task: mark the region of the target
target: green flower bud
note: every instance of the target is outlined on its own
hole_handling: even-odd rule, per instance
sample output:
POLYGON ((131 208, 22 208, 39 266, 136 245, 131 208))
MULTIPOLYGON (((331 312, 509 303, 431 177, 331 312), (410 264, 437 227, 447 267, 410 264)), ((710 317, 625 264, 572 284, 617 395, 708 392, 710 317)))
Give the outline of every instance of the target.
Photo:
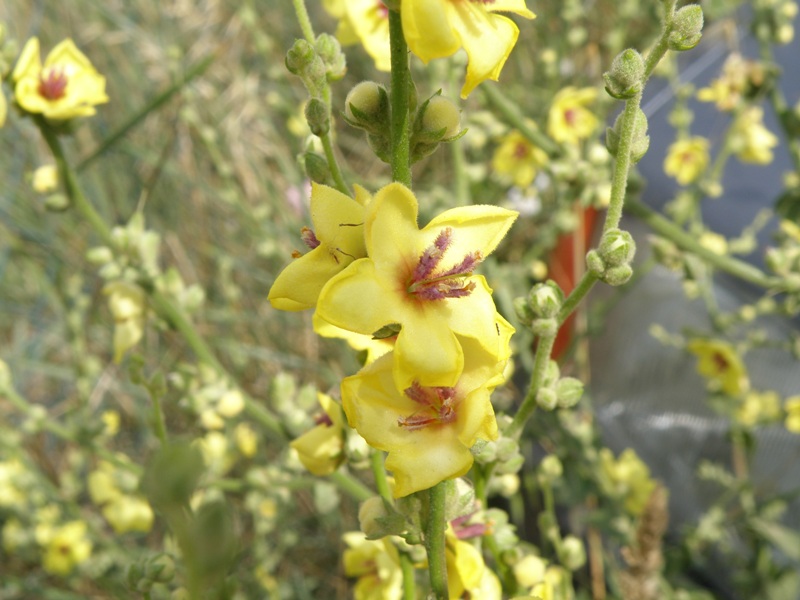
POLYGON ((345 104, 344 118, 347 123, 354 127, 362 129, 371 134, 383 137, 388 137, 390 122, 388 93, 383 86, 371 81, 364 81, 352 88, 346 97, 345 104))
POLYGON ((474 512, 475 508, 475 493, 473 485, 464 478, 460 477, 453 480, 449 480, 446 485, 445 504, 445 519, 448 521, 474 512))
POLYGON ((70 200, 65 194, 59 193, 48 195, 45 201, 45 208, 51 212, 62 212, 70 208, 71 204, 70 200))
POLYGON ((631 98, 642 91, 645 72, 645 63, 639 52, 633 49, 627 49, 621 53, 613 60, 610 70, 603 75, 606 91, 613 97, 619 99, 626 99, 631 98))
POLYGON ((478 440, 472 447, 470 450, 472 453, 476 462, 485 465, 494 462, 497 458, 497 445, 494 441, 478 440))
POLYGON ((614 267, 630 263, 635 255, 636 246, 634 240, 629 232, 614 228, 604 233, 598 248, 598 252, 606 267, 614 267))
POLYGON ((697 4, 691 4, 680 9, 674 15, 668 39, 668 46, 670 50, 677 51, 683 51, 692 49, 698 44, 702 36, 703 20, 703 14, 701 6, 697 4))
MULTIPOLYGON (((648 125, 646 116, 642 110, 638 108, 634 121, 634 128, 631 140, 630 153, 633 163, 637 162, 642 158, 649 148, 649 137, 647 134, 648 125)), ((606 129, 606 145, 611 155, 617 157, 619 149, 621 122, 625 113, 621 113, 616 119, 613 128, 606 129)))
POLYGON ((176 572, 175 563, 172 557, 164 553, 161 553, 150 559, 145 564, 144 573, 144 577, 154 582, 165 583, 172 581, 176 572))
POLYGON ((576 571, 582 567, 586 561, 586 554, 583 543, 579 539, 574 536, 569 535, 564 538, 560 546, 558 554, 559 561, 564 567, 570 571, 576 571))
POLYGON ((387 526, 393 517, 399 517, 402 525, 404 521, 403 517, 393 511, 387 510, 386 502, 379 496, 375 496, 363 501, 359 508, 358 517, 361 531, 366 535, 368 539, 378 539, 399 531, 389 531, 387 526))
POLYGON ((496 450, 497 460, 500 462, 504 462, 508 460, 519 452, 519 444, 515 439, 508 437, 501 437, 495 442, 496 446, 496 450))
POLYGON ((550 454, 543 458, 539 466, 540 475, 552 483, 553 482, 561 477, 563 473, 563 465, 559 458, 556 455, 550 454))
POLYGON ((311 65, 318 57, 312 45, 305 40, 297 39, 287 53, 285 61, 287 69, 294 75, 302 76, 308 70, 311 65))
POLYGON ((561 309, 564 299, 564 294, 558 284, 551 279, 544 283, 538 283, 533 286, 528 297, 528 302, 530 309, 536 317, 545 318, 551 318, 556 317, 561 309))
POLYGON ((440 95, 436 95, 431 98, 422 106, 421 127, 421 133, 431 136, 431 141, 439 141, 454 137, 460 132, 460 109, 454 102, 440 95))
POLYGON ((92 247, 86 253, 86 258, 88 262, 97 265, 103 265, 112 261, 114 257, 111 249, 106 246, 92 247))
POLYGON ((513 305, 515 313, 519 321, 524 325, 529 326, 535 317, 527 299, 523 297, 518 297, 513 300, 513 305))
POLYGON ((555 388, 558 399, 558 405, 562 408, 569 408, 575 405, 579 401, 583 394, 584 388, 583 383, 578 379, 570 377, 566 377, 559 380, 556 384, 555 388))
POLYGON ((602 279, 607 285, 616 286, 623 285, 629 281, 633 273, 633 268, 629 265, 625 264, 617 267, 612 267, 605 272, 602 279))
POLYGON ((315 43, 316 50, 326 67, 326 73, 328 81, 336 81, 342 78, 346 72, 346 58, 342 51, 340 42, 334 37, 326 33, 319 35, 315 43))
POLYGON ((552 388, 540 388, 536 395, 536 401, 538 406, 544 410, 551 411, 557 407, 558 397, 556 391, 552 388))
POLYGON ((605 270, 605 265, 597 250, 590 250, 586 256, 586 261, 587 269, 594 275, 601 279, 605 270))
POLYGON ((556 360, 550 360, 547 365, 543 379, 543 387, 553 387, 560 378, 560 368, 556 360))
POLYGON ((321 137, 328 133, 330 129, 330 116, 327 104, 323 100, 316 98, 311 98, 306 105, 305 110, 305 116, 311 131, 316 136, 321 137))
POLYGON ((391 161, 391 144, 388 135, 378 135, 368 134, 367 139, 369 146, 378 158, 385 163, 389 164, 391 161))

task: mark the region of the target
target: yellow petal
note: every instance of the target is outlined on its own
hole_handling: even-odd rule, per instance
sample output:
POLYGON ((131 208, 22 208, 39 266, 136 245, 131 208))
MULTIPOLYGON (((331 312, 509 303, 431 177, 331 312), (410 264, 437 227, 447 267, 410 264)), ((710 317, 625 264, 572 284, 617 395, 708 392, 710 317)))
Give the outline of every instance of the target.
POLYGON ((455 19, 453 24, 469 59, 465 83, 461 91, 461 97, 466 98, 477 85, 488 79, 497 80, 504 64, 511 52, 518 38, 519 30, 515 23, 506 17, 486 12, 475 11, 471 3, 456 3, 455 10, 462 14, 462 19, 455 19))
MULTIPOLYGON (((415 380, 424 386, 438 386, 451 387, 456 383, 463 370, 464 358, 460 343, 446 321, 443 321, 439 310, 429 310, 425 309, 413 320, 404 323, 395 343, 395 352, 394 378, 397 389, 407 389, 415 380)), ((456 303, 467 299, 457 299, 456 303)), ((432 305, 431 309, 440 308, 432 305)), ((438 303, 450 302, 446 300, 438 303)))
POLYGON ((479 251, 482 257, 486 257, 495 250, 497 246, 504 237, 518 216, 518 212, 490 205, 472 205, 447 210, 430 221, 423 229, 423 247, 429 247, 443 228, 451 227, 453 231, 452 241, 447 250, 447 256, 452 258, 453 262, 457 262, 469 253, 475 251, 479 251))
POLYGON ((39 40, 35 37, 31 37, 25 44, 11 76, 12 82, 17 83, 22 77, 31 77, 37 81, 42 67, 40 56, 39 40))
POLYGON ((297 311, 313 308, 316 304, 321 290, 328 281, 342 270, 343 266, 324 246, 320 246, 306 254, 294 260, 279 274, 269 291, 268 299, 274 308, 289 311, 297 311))
POLYGON ((452 55, 459 49, 461 43, 449 20, 448 10, 449 6, 449 0, 404 0, 401 12, 402 23, 404 36, 410 50, 426 64, 433 59, 452 55))

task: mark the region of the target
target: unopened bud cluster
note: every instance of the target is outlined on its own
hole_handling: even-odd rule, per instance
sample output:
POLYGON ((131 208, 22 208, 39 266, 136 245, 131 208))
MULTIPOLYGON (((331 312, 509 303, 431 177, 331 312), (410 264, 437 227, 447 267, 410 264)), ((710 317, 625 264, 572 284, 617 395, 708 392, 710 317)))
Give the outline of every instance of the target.
POLYGON ((530 328, 536 335, 545 336, 552 336, 556 334, 558 329, 558 316, 564 301, 564 294, 560 287, 552 279, 546 282, 535 284, 532 288, 527 298, 518 298, 513 302, 517 316, 522 323, 530 328))
POLYGON ((604 233, 599 246, 596 250, 591 250, 587 255, 586 260, 589 271, 607 284, 615 286, 624 284, 629 280, 633 273, 631 265, 636 249, 635 243, 629 232, 614 228, 604 233))
MULTIPOLYGON (((411 130, 410 149, 410 159, 412 164, 434 152, 440 143, 453 141, 461 137, 466 131, 460 128, 460 110, 454 102, 444 97, 438 92, 424 102, 416 109, 416 91, 411 87, 409 91, 411 109, 414 113, 411 130)), ((349 124, 366 132, 369 145, 375 153, 382 161, 389 163, 391 159, 391 117, 388 93, 384 86, 370 81, 366 81, 358 84, 351 90, 345 101, 344 119, 349 124)))
POLYGON ((561 377, 558 365, 555 361, 550 361, 547 368, 543 382, 536 395, 537 405, 544 410, 551 411, 557 408, 570 408, 576 405, 583 393, 583 385, 580 380, 570 377, 561 377))
POLYGON ((613 97, 619 99, 626 99, 631 98, 643 90, 645 75, 645 63, 639 52, 633 49, 627 49, 621 53, 613 60, 610 70, 603 75, 606 91, 613 97))
POLYGON ((794 20, 798 11, 798 4, 793 0, 770 0, 755 3, 753 28, 759 38, 766 37, 770 42, 778 44, 789 44, 794 38, 794 20))

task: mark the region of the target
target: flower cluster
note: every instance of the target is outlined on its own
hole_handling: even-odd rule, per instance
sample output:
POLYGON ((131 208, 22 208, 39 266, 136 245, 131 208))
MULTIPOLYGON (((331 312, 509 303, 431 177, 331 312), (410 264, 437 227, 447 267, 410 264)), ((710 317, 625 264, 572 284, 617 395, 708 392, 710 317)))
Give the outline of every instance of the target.
POLYGON ((509 342, 513 329, 497 312, 486 280, 473 272, 480 262, 497 247, 518 214, 495 206, 474 205, 447 210, 421 229, 417 226, 418 201, 402 184, 393 183, 380 190, 373 199, 360 189, 355 200, 322 185, 312 187, 311 210, 315 230, 305 228, 300 235, 312 251, 298 257, 276 279, 268 297, 275 308, 294 310, 316 306, 315 328, 327 335, 341 335, 362 348, 371 337, 383 340, 382 355, 342 383, 343 406, 349 423, 374 447, 388 452, 387 466, 396 477, 395 496, 404 496, 466 473, 474 461, 469 449, 479 439, 495 439, 498 430, 489 397, 493 389, 503 381, 503 370, 510 355, 509 342))

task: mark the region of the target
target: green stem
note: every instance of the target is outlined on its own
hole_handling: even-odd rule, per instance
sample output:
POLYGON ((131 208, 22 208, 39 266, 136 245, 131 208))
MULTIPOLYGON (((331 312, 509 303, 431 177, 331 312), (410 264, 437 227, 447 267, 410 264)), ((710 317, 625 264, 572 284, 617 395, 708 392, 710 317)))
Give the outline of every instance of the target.
POLYGON ((101 142, 99 146, 77 164, 75 168, 76 172, 80 172, 111 147, 138 125, 152 112, 158 109, 169 100, 187 84, 204 73, 216 58, 216 53, 204 58, 193 65, 171 86, 150 101, 145 106, 132 116, 119 128, 101 142))
POLYGON ((64 154, 62 145, 56 133, 46 120, 39 116, 35 116, 34 119, 42 134, 56 161, 60 179, 64 182, 64 188, 72 204, 94 229, 106 245, 113 247, 114 243, 111 233, 104 220, 84 196, 64 154))
POLYGON ((416 590, 415 571, 412 559, 407 553, 400 551, 399 556, 400 564, 403 577, 403 593, 402 600, 416 600, 416 590))
POLYGON ((340 471, 336 471, 327 477, 342 490, 355 500, 360 502, 374 496, 374 493, 366 486, 352 476, 346 473, 340 471))
POLYGON ((379 494, 383 499, 391 504, 393 503, 391 492, 389 486, 383 459, 383 452, 374 449, 371 456, 371 466, 375 481, 376 488, 379 494))
POLYGON ((635 126, 636 116, 639 110, 642 96, 641 92, 625 102, 625 109, 619 123, 619 141, 614 168, 609 204, 603 229, 604 232, 617 228, 621 219, 624 204, 629 172, 631 164, 631 150, 635 126))
POLYGON ((154 430, 162 445, 166 445, 168 441, 167 431, 163 414, 160 397, 158 394, 151 392, 150 394, 152 403, 153 419, 154 430))
POLYGON ((448 600, 448 592, 445 547, 445 530, 446 526, 445 517, 446 481, 442 481, 428 490, 429 496, 429 502, 426 528, 425 543, 428 559, 428 564, 432 593, 431 597, 437 600, 448 600))
POLYGON ((391 87, 390 94, 391 116, 391 157, 392 179, 410 188, 412 179, 410 160, 410 112, 409 97, 411 86, 408 52, 407 45, 404 38, 400 13, 390 9, 389 18, 391 65, 391 87))
POLYGON ((537 406, 536 399, 537 394, 544 380, 555 340, 556 334, 539 337, 534 363, 534 367, 530 385, 528 392, 519 409, 515 415, 506 433, 511 437, 518 437, 521 433, 525 424, 529 418, 535 411, 537 406))
POLYGON ((304 0, 293 0, 293 3, 297 19, 306 41, 313 45, 316 39, 306 6, 304 0))
POLYGON ((728 256, 717 254, 702 246, 696 238, 642 203, 637 201, 629 201, 630 212, 645 222, 654 231, 670 240, 682 249, 698 256, 711 265, 734 276, 764 288, 779 290, 785 288, 785 282, 780 278, 769 276, 757 268, 747 263, 728 256))
POLYGON ((590 271, 586 271, 576 286, 565 300, 559 313, 558 318, 559 325, 563 324, 566 320, 592 288, 599 278, 590 271))
POLYGON ((497 89, 492 85, 487 84, 480 87, 490 104, 501 113, 507 122, 516 129, 520 131, 531 143, 537 146, 545 152, 551 157, 553 157, 559 154, 559 146, 544 134, 527 123, 519 108, 497 89))
MULTIPOLYGON (((319 137, 321 141, 329 168, 336 187, 341 192, 350 197, 351 193, 344 179, 342 172, 335 155, 333 147, 331 134, 330 131, 319 137)), ((332 124, 332 106, 330 86, 326 83, 323 89, 323 99, 326 104, 329 118, 332 124)))

